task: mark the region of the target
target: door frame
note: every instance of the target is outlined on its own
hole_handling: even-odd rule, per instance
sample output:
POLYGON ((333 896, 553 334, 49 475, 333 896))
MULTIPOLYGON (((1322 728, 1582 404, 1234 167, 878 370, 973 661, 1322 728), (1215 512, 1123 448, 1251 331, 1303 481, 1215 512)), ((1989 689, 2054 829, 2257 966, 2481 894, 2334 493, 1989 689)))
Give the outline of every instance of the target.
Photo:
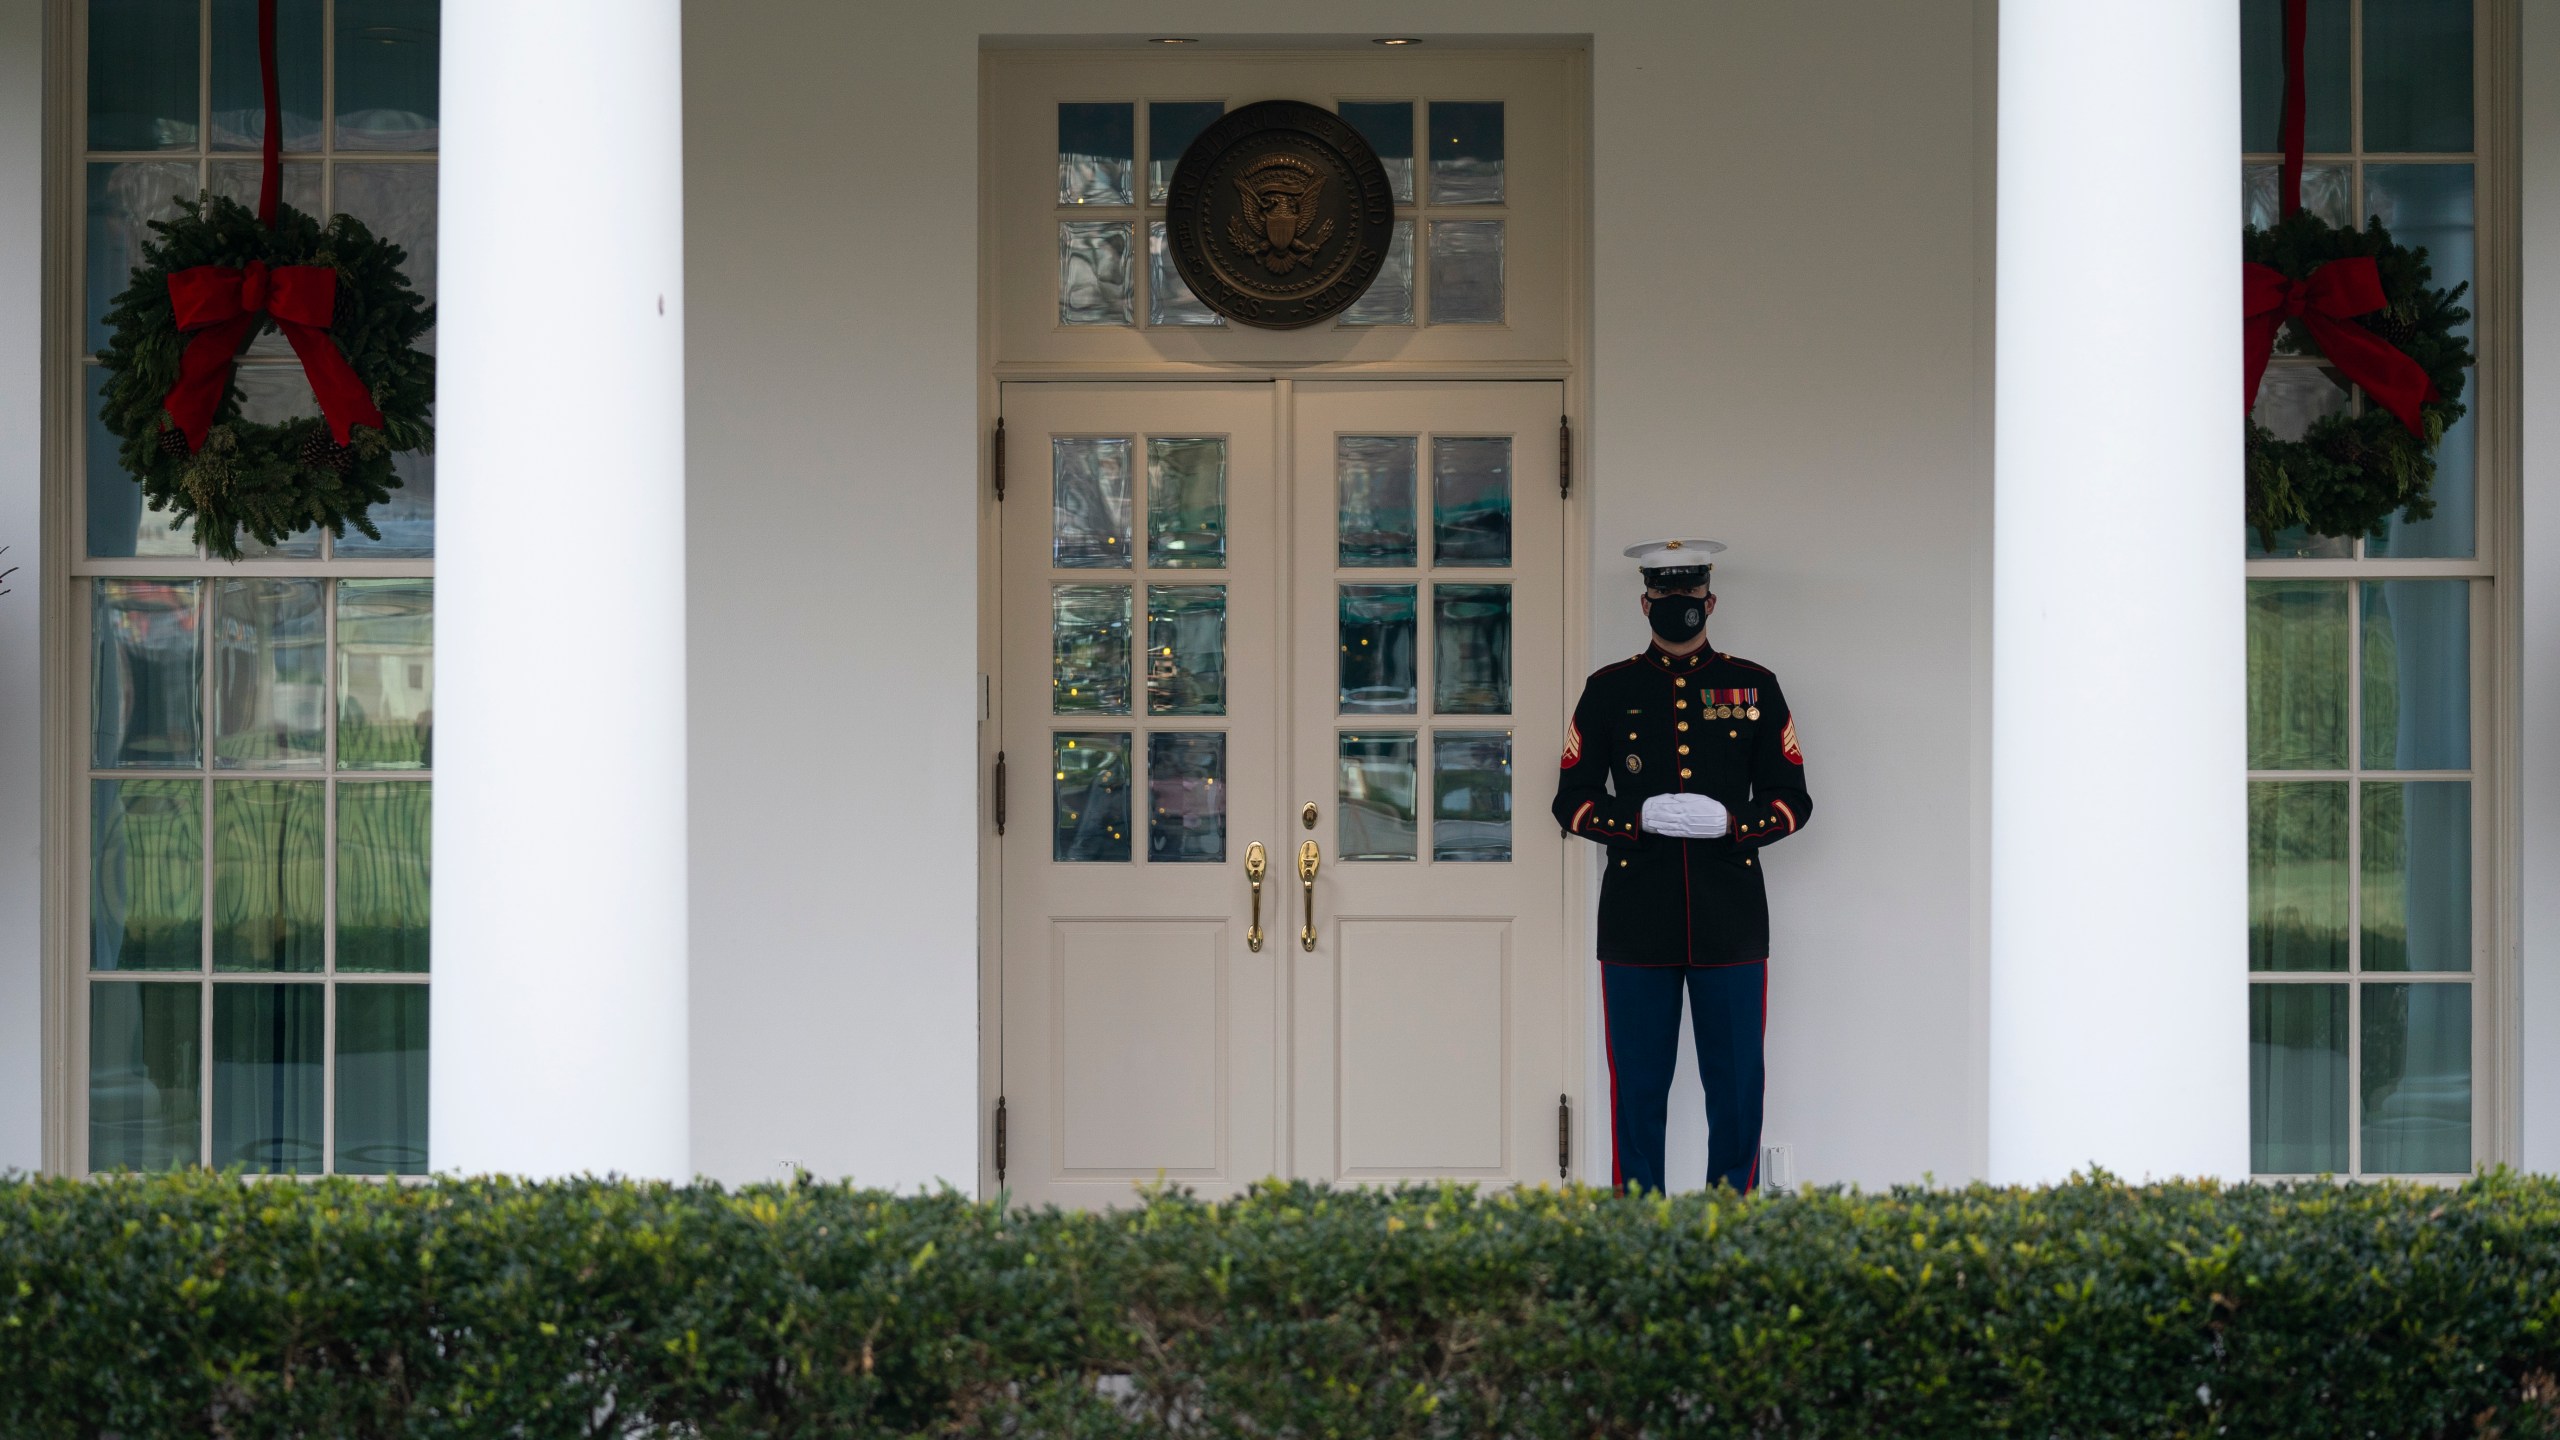
MULTIPOLYGON (((1002 512, 995 491, 997 452, 994 436, 1008 382, 1146 383, 1272 381, 1287 411, 1294 380, 1553 381, 1562 386, 1564 417, 1571 425, 1570 489, 1563 502, 1563 678, 1569 695, 1591 668, 1591 501, 1600 447, 1591 416, 1592 217, 1589 49, 1579 41, 1566 45, 1502 44, 1503 53, 1543 52, 1563 57, 1564 174, 1566 353, 1550 360, 1466 362, 1228 363, 1164 360, 1144 364, 1012 361, 1001 355, 994 303, 999 255, 995 108, 996 74, 1014 52, 997 45, 981 48, 979 82, 978 380, 976 453, 978 714, 976 797, 978 849, 977 967, 979 996, 977 1195, 992 1199, 1001 1189, 996 1170, 997 1107, 1003 1095, 1003 858, 993 822, 1002 676, 1002 512)), ((1568 974, 1581 980, 1566 987, 1564 1074, 1570 1105, 1570 1152, 1574 1179, 1588 1179, 1595 1147, 1588 1039, 1593 971, 1576 961, 1589 953, 1592 931, 1590 864, 1567 861, 1560 877, 1568 974)), ((1360 53, 1310 37, 1310 50, 1286 54, 1305 59, 1360 53)), ((1273 461, 1280 474, 1295 465, 1290 436, 1282 424, 1273 461)), ((1153 62, 1171 65, 1233 53, 1202 46, 1199 56, 1156 52, 1153 62)), ((1534 823, 1539 808, 1515 796, 1517 823, 1534 823)), ((1095 48, 1092 57, 1126 64, 1129 51, 1095 48)), ((1041 61, 1054 65, 1067 55, 1045 49, 1041 61)), ((1024 475, 1017 457, 1010 476, 1024 475)))

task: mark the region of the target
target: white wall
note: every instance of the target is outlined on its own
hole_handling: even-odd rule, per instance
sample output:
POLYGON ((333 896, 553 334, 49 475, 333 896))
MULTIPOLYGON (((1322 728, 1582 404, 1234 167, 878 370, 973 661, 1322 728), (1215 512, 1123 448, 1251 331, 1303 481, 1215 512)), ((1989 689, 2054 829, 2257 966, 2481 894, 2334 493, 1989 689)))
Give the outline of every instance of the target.
POLYGON ((1697 529, 1731 541, 1715 643, 1778 669, 1799 717, 1819 813, 1774 855, 1769 1139, 1796 1144, 1804 1180, 1958 1179, 1982 1169, 1980 862, 1988 624, 1978 582, 1988 549, 1985 125, 1975 6, 1838 0, 1782 6, 1669 0, 1309 0, 1285 10, 1197 0, 954 0, 929 7, 731 0, 688 8, 686 26, 694 1162, 722 1179, 768 1176, 781 1158, 878 1183, 972 1182, 981 1105, 977 1081, 977 76, 981 36, 1265 33, 1283 22, 1310 34, 1590 34, 1594 98, 1594 403, 1584 470, 1594 496, 1594 657, 1632 654, 1644 637, 1616 551, 1634 538, 1697 529))
POLYGON ((2560 1171, 2560 886, 2551 882, 2560 860, 2560 2, 2528 0, 2522 7, 2520 118, 2522 206, 2522 521, 2523 525, 2521 725, 2520 992, 2515 1032, 2520 1042, 2520 1163, 2531 1171, 2560 1171))
POLYGON ((43 6, 36 0, 0 0, 0 546, 0 570, 19 566, 0 599, 0 1171, 37 1168, 42 1159, 41 894, 42 793, 40 599, 47 591, 39 568, 40 460, 40 321, 44 122, 43 6))

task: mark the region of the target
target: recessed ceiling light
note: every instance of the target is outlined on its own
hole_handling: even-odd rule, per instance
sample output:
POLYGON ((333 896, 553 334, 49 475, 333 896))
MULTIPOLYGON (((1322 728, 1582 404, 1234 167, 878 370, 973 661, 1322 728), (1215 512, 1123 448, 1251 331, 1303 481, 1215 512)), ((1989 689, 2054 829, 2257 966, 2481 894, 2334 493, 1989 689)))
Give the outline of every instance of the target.
POLYGON ((1185 45, 1197 43, 1197 37, 1152 37, 1148 43, 1163 45, 1185 45))
POLYGON ((1380 37, 1373 40, 1374 43, 1386 46, 1402 46, 1413 45, 1421 43, 1418 37, 1380 37))

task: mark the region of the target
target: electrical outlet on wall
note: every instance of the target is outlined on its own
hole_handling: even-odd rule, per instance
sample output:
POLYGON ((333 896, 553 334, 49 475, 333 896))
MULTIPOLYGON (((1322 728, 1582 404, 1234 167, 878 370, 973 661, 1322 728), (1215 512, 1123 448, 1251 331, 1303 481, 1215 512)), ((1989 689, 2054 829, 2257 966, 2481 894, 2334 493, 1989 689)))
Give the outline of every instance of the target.
POLYGON ((1760 1177, 1760 1189, 1773 1195, 1791 1194, 1797 1189, 1794 1151, 1791 1143, 1767 1143, 1762 1146, 1760 1177))

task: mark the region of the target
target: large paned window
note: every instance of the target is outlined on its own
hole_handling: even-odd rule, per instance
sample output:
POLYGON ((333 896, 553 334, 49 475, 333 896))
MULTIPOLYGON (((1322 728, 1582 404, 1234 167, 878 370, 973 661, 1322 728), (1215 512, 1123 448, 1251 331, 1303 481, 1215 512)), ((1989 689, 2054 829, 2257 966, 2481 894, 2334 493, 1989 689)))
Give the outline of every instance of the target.
MULTIPOLYGON (((89 420, 73 453, 75 633, 88 722, 78 739, 79 1007, 81 1163, 94 1172, 208 1165, 277 1174, 417 1174, 426 1171, 428 880, 432 764, 434 477, 431 459, 403 458, 393 502, 373 512, 382 536, 303 534, 229 564, 206 559, 184 528, 146 507, 98 418, 105 314, 158 221, 205 190, 255 204, 264 126, 254 0, 91 0, 83 7, 79 331, 56 341, 78 362, 89 420)), ((438 18, 437 0, 280 0, 278 38, 285 202, 320 217, 345 211, 406 249, 411 283, 434 298, 438 18)), ((318 413, 309 384, 279 335, 253 340, 236 375, 244 416, 264 421, 318 413)))
MULTIPOLYGON (((2487 760, 2494 507, 2479 463, 2482 391, 2476 373, 2464 393, 2472 412, 2445 436, 2430 518, 2397 517, 2369 537, 2248 536, 2251 1166, 2265 1175, 2455 1175, 2483 1161, 2484 958, 2490 951, 2487 760)), ((2482 167, 2476 0, 2310 0, 2304 206, 2339 225, 2380 221, 2401 243, 2428 247, 2437 285, 2468 283, 2475 317, 2509 301, 2481 290, 2476 205, 2482 167)), ((2281 0, 2243 0, 2243 207, 2252 224, 2277 219, 2278 120, 2284 83, 2281 0)), ((2267 372, 2255 416, 2281 437, 2296 438, 2317 418, 2372 403, 2313 358, 2278 357, 2267 372)))

